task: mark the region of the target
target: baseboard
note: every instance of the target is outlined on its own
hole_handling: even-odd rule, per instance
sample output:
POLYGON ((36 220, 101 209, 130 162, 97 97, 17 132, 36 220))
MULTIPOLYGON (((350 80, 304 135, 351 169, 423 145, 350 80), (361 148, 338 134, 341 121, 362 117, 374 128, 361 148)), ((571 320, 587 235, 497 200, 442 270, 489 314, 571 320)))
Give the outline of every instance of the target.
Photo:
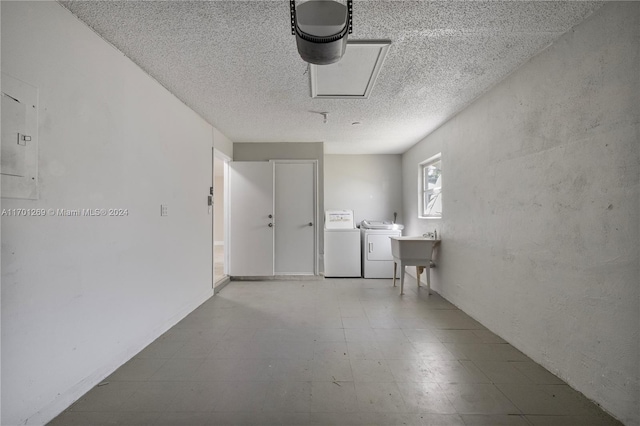
POLYGON ((229 278, 233 281, 320 281, 324 280, 324 277, 320 275, 277 275, 273 276, 232 276, 229 278))
POLYGON ((228 285, 231 281, 230 277, 226 276, 228 277, 223 278, 220 282, 215 284, 214 293, 215 294, 219 293, 222 289, 228 285))

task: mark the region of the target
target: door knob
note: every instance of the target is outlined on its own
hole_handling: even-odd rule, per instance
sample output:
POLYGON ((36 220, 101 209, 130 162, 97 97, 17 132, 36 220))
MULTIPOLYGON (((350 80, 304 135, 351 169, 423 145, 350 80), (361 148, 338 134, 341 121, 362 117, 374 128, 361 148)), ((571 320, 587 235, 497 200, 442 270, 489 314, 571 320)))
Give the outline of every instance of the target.
POLYGON ((273 223, 269 223, 268 225, 269 227, 273 227, 273 223))
POLYGON ((313 226, 313 224, 314 223, 310 222, 309 221, 308 226, 312 227, 310 226, 313 226))

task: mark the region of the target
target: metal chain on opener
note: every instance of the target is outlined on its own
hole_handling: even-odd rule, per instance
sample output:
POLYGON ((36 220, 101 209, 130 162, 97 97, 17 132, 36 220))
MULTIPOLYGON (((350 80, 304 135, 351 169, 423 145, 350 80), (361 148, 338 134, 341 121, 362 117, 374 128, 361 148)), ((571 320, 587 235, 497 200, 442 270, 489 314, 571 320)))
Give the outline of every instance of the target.
POLYGON ((295 29, 296 23, 295 25, 296 19, 295 0, 290 0, 290 6, 291 26, 291 34, 295 36, 295 29))

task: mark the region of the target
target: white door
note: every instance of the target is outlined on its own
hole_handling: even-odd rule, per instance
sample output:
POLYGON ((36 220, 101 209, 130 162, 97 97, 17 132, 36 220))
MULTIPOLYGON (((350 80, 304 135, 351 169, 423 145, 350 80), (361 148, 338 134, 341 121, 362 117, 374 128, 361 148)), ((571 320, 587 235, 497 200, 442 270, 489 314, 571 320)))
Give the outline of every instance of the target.
POLYGON ((272 164, 267 162, 229 162, 229 275, 236 276, 269 276, 274 274, 273 197, 273 171, 272 164))
POLYGON ((274 165, 275 195, 275 263, 274 267, 276 275, 315 275, 316 255, 315 251, 316 243, 316 179, 315 162, 299 162, 275 161, 274 165))
POLYGON ((218 287, 224 283, 228 275, 228 244, 226 228, 228 223, 228 168, 230 158, 216 149, 213 149, 213 167, 211 203, 209 211, 213 218, 213 237, 212 241, 213 255, 213 288, 218 287))

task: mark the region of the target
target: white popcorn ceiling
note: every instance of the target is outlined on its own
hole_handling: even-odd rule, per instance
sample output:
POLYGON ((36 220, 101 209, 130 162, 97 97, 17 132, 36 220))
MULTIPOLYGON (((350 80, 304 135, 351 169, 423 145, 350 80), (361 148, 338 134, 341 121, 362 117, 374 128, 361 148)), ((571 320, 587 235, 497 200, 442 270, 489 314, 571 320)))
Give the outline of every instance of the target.
POLYGON ((234 142, 324 142, 327 154, 383 154, 404 152, 601 6, 602 2, 478 1, 441 2, 419 1, 354 1, 354 25, 350 40, 389 39, 392 43, 376 84, 369 99, 311 99, 307 64, 298 57, 294 36, 290 33, 289 0, 267 1, 62 1, 63 5, 234 142), (319 112, 329 112, 327 125, 319 112))

